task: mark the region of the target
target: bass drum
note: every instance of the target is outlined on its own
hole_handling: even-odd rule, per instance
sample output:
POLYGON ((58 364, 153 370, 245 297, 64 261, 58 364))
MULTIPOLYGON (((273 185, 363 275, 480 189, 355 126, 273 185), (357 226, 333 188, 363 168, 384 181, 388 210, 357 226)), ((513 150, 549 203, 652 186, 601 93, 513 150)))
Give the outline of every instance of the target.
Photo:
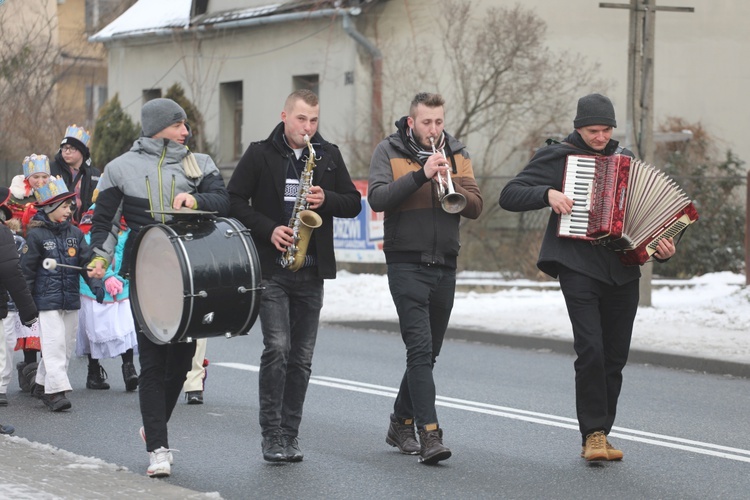
POLYGON ((180 220, 174 223, 147 226, 140 231, 132 248, 130 272, 131 301, 135 317, 144 334, 155 343, 162 344, 219 336, 231 337, 248 334, 257 318, 260 302, 260 266, 256 249, 247 229, 237 220, 229 218, 215 218, 206 220, 180 220))

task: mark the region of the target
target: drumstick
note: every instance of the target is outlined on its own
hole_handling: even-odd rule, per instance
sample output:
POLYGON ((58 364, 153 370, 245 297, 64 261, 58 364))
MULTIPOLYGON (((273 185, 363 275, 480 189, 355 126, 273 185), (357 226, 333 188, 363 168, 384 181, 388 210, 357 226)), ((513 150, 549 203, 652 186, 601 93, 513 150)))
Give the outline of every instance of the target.
POLYGON ((79 270, 83 270, 82 267, 58 263, 55 259, 49 258, 43 259, 43 265, 44 269, 53 270, 58 267, 62 267, 74 269, 79 270))

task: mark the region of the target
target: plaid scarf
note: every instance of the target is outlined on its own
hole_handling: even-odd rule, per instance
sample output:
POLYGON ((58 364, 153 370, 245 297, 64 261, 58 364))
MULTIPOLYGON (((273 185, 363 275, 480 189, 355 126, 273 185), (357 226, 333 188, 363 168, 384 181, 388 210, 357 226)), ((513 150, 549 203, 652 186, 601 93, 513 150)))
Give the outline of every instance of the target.
MULTIPOLYGON (((434 153, 432 149, 425 149, 414 140, 412 129, 408 127, 407 135, 408 139, 407 146, 410 151, 414 154, 419 163, 423 166, 429 157, 433 155, 434 153)), ((435 151, 442 151, 445 146, 445 133, 442 132, 435 145, 435 151)))

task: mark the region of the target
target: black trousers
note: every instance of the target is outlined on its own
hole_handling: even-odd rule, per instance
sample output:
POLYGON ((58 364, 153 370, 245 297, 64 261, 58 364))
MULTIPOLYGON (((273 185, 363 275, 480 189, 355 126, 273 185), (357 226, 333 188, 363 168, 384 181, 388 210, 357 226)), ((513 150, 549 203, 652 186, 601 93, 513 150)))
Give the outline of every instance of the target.
POLYGON ((187 375, 191 368, 192 359, 195 353, 195 342, 167 344, 161 345, 153 342, 144 335, 139 326, 137 334, 139 354, 140 371, 138 388, 141 414, 147 441, 146 446, 149 453, 161 447, 169 448, 167 425, 178 399, 187 375))
POLYGON ((400 419, 414 418, 417 426, 421 428, 428 424, 438 424, 438 419, 435 406, 436 390, 433 375, 433 368, 442 346, 454 302, 456 275, 455 269, 440 267, 429 267, 419 264, 397 263, 388 265, 388 274, 389 286, 398 315, 402 339, 406 348, 406 370, 403 376, 394 406, 394 415, 400 419))
POLYGON ((628 357, 634 320, 637 312, 639 297, 639 279, 622 285, 610 285, 566 268, 560 267, 559 280, 574 333, 574 346, 577 356, 575 363, 576 410, 583 444, 587 435, 596 431, 603 431, 608 434, 613 425, 622 384, 622 372, 628 357))

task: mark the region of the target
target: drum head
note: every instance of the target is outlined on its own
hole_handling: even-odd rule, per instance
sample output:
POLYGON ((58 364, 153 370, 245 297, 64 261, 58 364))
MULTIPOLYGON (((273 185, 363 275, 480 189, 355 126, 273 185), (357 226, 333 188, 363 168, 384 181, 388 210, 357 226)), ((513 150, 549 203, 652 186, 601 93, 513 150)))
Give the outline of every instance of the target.
POLYGON ((158 225, 144 228, 139 236, 139 241, 134 249, 136 257, 132 275, 132 283, 134 298, 133 304, 137 319, 145 334, 154 342, 164 344, 172 341, 181 325, 184 309, 184 291, 182 267, 179 257, 168 234, 169 229, 165 226, 158 225))

